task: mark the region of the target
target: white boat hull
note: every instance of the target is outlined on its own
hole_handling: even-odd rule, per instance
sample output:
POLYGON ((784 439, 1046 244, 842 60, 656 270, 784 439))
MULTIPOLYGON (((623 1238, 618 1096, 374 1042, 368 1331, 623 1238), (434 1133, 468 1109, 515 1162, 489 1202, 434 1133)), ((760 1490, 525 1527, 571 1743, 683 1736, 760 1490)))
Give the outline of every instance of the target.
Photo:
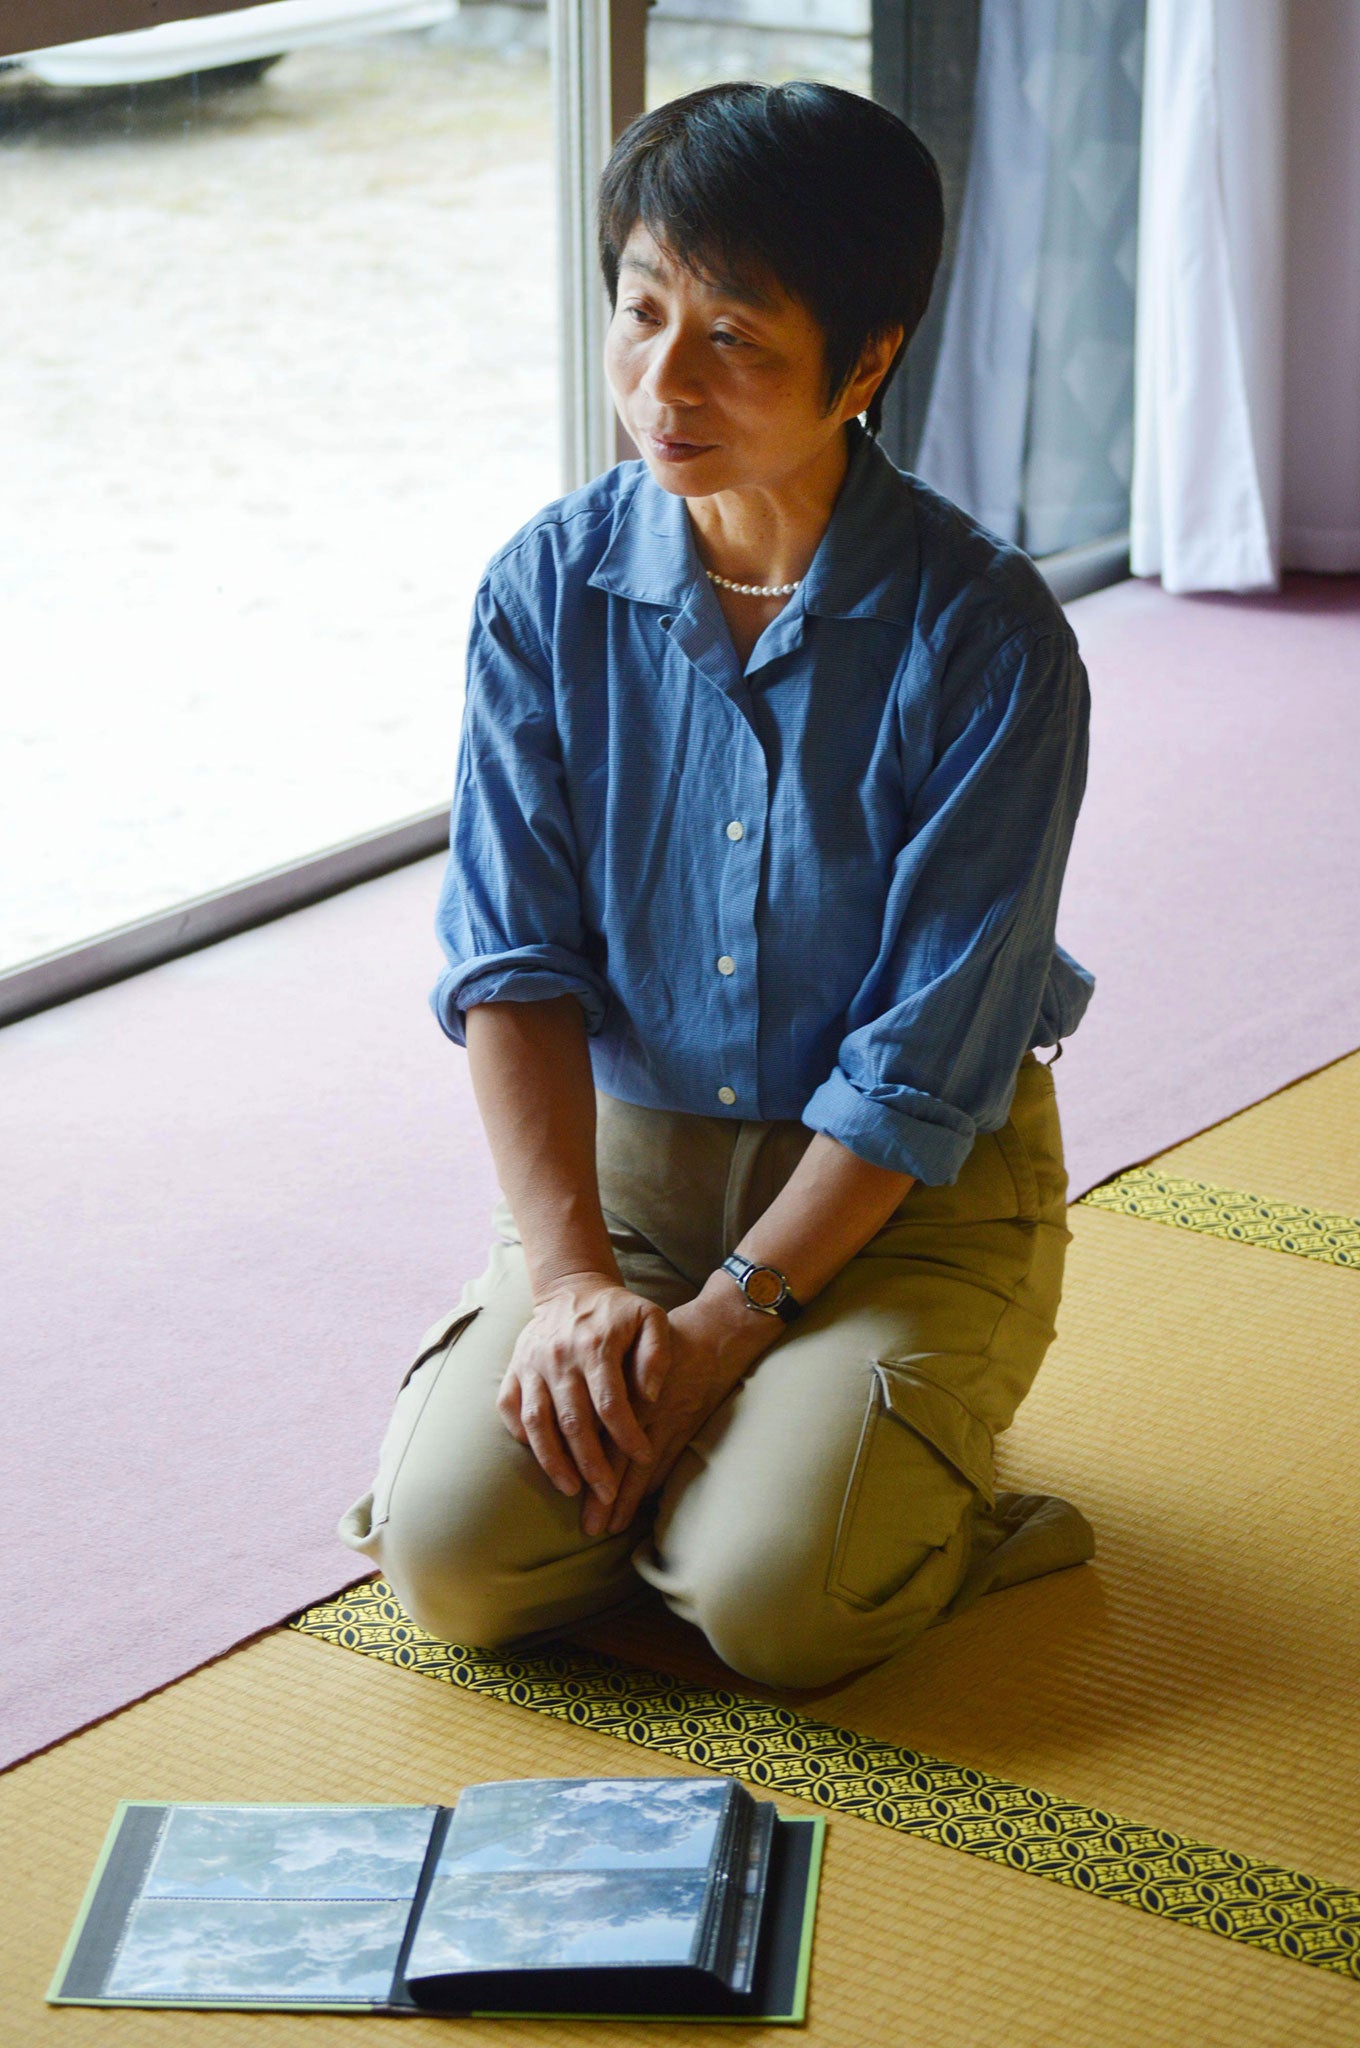
POLYGON ((284 54, 299 48, 433 26, 450 17, 458 0, 266 0, 261 4, 221 14, 25 53, 20 61, 25 69, 52 86, 102 86, 150 82, 284 54))

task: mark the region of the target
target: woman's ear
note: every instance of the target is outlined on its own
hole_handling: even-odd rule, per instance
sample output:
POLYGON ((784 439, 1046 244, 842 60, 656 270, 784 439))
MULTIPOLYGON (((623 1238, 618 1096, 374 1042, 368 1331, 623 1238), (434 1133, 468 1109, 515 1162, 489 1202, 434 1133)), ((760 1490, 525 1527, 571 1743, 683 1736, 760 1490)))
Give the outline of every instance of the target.
POLYGON ((905 329, 899 325, 867 342, 857 368, 842 395, 840 409, 843 419, 859 415, 867 410, 876 392, 893 365, 903 343, 905 329))

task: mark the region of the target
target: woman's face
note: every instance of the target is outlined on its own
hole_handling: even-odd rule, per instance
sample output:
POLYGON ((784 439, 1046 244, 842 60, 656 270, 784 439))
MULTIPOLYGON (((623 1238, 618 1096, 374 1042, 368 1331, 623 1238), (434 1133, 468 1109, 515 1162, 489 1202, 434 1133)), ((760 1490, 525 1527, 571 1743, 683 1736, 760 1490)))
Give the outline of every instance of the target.
POLYGON ((744 281, 704 281, 685 268, 640 223, 632 230, 621 256, 617 300, 606 338, 605 367, 620 417, 659 485, 675 494, 694 498, 722 491, 779 487, 824 457, 846 421, 868 403, 863 378, 858 378, 826 413, 823 332, 806 308, 770 279, 758 290, 744 281))

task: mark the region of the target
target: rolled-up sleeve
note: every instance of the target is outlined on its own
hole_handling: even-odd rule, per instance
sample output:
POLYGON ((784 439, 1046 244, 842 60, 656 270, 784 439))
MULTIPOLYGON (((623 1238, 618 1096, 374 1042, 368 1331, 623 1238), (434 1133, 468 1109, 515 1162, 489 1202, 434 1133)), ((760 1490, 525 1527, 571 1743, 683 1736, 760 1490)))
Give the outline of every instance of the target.
POLYGON ((808 1101, 802 1121, 838 1139, 860 1157, 934 1185, 956 1181, 978 1131, 998 1128, 1008 1114, 1017 1066, 1034 1037, 1055 960, 1055 925, 1063 876, 1086 778, 1090 688, 1071 632, 1014 636, 954 697, 942 714, 933 768, 914 799, 906 842, 894 863, 879 954, 850 1008, 836 1067, 808 1101))
POLYGON ((450 854, 437 915, 438 936, 448 963, 430 998, 443 1031, 457 1043, 465 1043, 464 1020, 467 1009, 491 1001, 535 1001, 572 993, 581 1000, 592 1033, 603 1023, 608 997, 606 982, 590 960, 580 901, 578 855, 568 802, 551 682, 541 648, 534 662, 534 635, 506 589, 489 573, 477 594, 469 643, 467 691, 450 824, 450 854))

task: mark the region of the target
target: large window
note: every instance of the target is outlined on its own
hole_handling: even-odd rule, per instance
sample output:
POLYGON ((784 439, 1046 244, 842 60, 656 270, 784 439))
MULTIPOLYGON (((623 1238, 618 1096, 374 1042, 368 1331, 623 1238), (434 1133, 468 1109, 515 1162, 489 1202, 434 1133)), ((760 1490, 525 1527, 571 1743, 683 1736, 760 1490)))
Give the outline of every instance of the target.
MULTIPOLYGON (((443 22, 352 42, 322 36, 279 57, 141 83, 76 83, 78 52, 22 59, 0 76, 0 182, 2 190, 0 561, 5 627, 3 753, 8 852, 0 931, 4 967, 441 803, 451 789, 465 623, 486 554, 560 487, 551 99, 543 20, 516 8, 435 7, 443 22)), ((183 24, 209 56, 230 56, 227 19, 183 24)), ((121 61, 113 48, 82 67, 102 79, 121 61)))

